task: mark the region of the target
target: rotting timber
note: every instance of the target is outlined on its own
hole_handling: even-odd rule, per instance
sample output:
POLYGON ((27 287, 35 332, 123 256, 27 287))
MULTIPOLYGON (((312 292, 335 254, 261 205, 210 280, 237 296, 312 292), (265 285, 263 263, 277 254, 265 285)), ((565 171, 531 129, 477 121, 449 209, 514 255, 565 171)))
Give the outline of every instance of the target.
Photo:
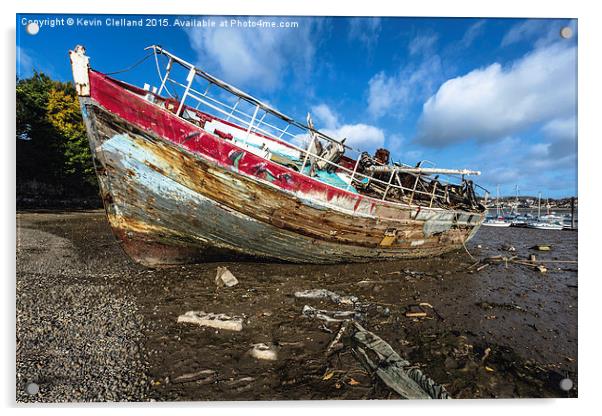
POLYGON ((484 218, 484 207, 477 202, 473 183, 464 177, 479 172, 429 168, 389 163, 389 152, 380 148, 374 157, 358 152, 355 160, 343 154, 355 149, 315 129, 309 114, 305 125, 157 46, 151 46, 161 81, 159 89, 135 87, 91 69, 83 47, 79 46, 69 53, 105 208, 110 224, 123 249, 133 260, 148 266, 202 262, 209 251, 225 251, 257 257, 304 263, 360 262, 436 255, 461 247, 478 229, 484 218), (211 88, 219 90, 218 97, 228 94, 236 101, 225 103, 208 95, 211 88), (180 83, 174 79, 175 67, 184 68, 186 81, 180 83), (159 70, 159 55, 168 59, 164 75, 159 70), (207 84, 204 93, 192 84, 199 79, 207 84), (457 185, 433 174, 459 178, 457 185), (308 142, 306 146, 296 145, 300 140, 308 142))

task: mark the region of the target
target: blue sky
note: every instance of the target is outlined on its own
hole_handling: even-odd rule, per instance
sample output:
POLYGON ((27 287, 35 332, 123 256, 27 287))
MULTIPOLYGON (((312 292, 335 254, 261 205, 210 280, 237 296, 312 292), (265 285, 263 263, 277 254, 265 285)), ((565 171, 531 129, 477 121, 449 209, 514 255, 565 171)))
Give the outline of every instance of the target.
MULTIPOLYGON (((568 19, 355 18, 271 17, 237 17, 239 21, 297 22, 296 28, 278 28, 218 27, 221 21, 231 21, 232 17, 196 16, 196 20, 214 21, 215 28, 190 28, 174 27, 176 16, 111 16, 137 20, 141 18, 168 19, 165 27, 108 27, 105 15, 17 15, 17 76, 28 77, 34 69, 61 80, 71 80, 67 51, 77 44, 85 45, 93 67, 103 73, 127 68, 145 55, 144 47, 156 43, 219 77, 263 99, 283 112, 301 120, 310 112, 318 128, 368 150, 383 146, 390 149, 394 159, 412 164, 425 159, 439 167, 477 169, 484 173, 476 181, 493 192, 498 183, 502 194, 513 194, 515 184, 525 194, 559 197, 577 195, 577 21, 568 19), (68 17, 100 20, 100 26, 67 26, 68 17), (26 33, 24 22, 40 20, 40 31, 35 37, 26 33), (560 29, 567 26, 572 29, 572 37, 566 40, 560 36, 560 29), (51 19, 65 19, 50 28, 51 19)), ((140 86, 146 82, 158 86, 158 77, 152 59, 142 65, 116 77, 140 86)))

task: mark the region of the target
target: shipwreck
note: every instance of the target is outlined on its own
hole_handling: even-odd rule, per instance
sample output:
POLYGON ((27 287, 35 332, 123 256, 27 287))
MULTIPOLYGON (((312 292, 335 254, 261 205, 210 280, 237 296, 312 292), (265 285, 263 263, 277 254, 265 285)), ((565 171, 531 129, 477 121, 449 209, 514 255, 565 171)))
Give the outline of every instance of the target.
POLYGON ((420 162, 413 166, 391 162, 387 149, 379 149, 374 156, 351 147, 341 138, 330 137, 315 127, 308 113, 306 122, 298 121, 158 46, 148 47, 148 58, 154 58, 161 85, 136 87, 92 69, 82 45, 69 52, 72 70, 108 220, 125 253, 135 261, 147 266, 169 265, 205 261, 208 252, 228 252, 261 258, 303 263, 361 262, 436 255, 460 248, 474 235, 484 220, 485 210, 474 192, 477 186, 469 177, 480 172, 429 167, 420 162))

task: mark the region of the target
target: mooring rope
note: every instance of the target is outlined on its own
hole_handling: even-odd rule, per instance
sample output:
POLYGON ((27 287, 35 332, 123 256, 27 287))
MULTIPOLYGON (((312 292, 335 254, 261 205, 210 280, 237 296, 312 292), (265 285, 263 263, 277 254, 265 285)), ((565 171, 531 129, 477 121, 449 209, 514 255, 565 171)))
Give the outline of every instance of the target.
POLYGON ((465 250, 472 260, 475 261, 477 260, 468 250, 465 244, 465 240, 462 240, 462 243, 465 250))

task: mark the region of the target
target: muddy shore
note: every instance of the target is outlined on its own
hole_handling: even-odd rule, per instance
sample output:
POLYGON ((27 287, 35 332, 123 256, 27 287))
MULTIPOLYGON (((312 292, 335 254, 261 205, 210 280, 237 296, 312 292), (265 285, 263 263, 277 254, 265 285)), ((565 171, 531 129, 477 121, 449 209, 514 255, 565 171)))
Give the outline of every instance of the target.
MULTIPOLYGON (((549 262, 546 273, 519 264, 492 264, 478 271, 468 268, 475 262, 464 250, 429 259, 362 264, 314 266, 231 260, 151 271, 134 264, 124 255, 109 229, 103 210, 70 212, 22 212, 17 214, 17 402, 75 401, 369 399, 400 398, 361 366, 347 345, 326 357, 325 352, 340 325, 300 316, 305 304, 322 309, 342 309, 328 300, 296 299, 293 292, 309 289, 327 289, 342 295, 352 295, 373 306, 367 313, 363 325, 386 341, 402 356, 448 390, 453 398, 577 397, 577 264, 549 262), (177 323, 177 317, 191 309, 244 317, 242 332, 230 332, 177 323), (250 356, 248 350, 256 343, 272 344, 278 351, 277 361, 260 361, 250 356), (232 288, 216 288, 215 279, 217 266, 227 267, 241 282, 232 288), (406 317, 407 307, 424 302, 429 304, 426 317, 406 317), (561 390, 559 382, 568 377, 575 383, 570 391, 561 390), (39 386, 39 392, 29 395, 25 388, 32 382, 39 386), (182 381, 182 375, 205 374, 191 381, 182 381)), ((555 260, 577 260, 577 232, 483 227, 466 248, 477 259, 498 255, 555 260), (528 249, 537 243, 551 244, 552 251, 541 252, 528 249)))

